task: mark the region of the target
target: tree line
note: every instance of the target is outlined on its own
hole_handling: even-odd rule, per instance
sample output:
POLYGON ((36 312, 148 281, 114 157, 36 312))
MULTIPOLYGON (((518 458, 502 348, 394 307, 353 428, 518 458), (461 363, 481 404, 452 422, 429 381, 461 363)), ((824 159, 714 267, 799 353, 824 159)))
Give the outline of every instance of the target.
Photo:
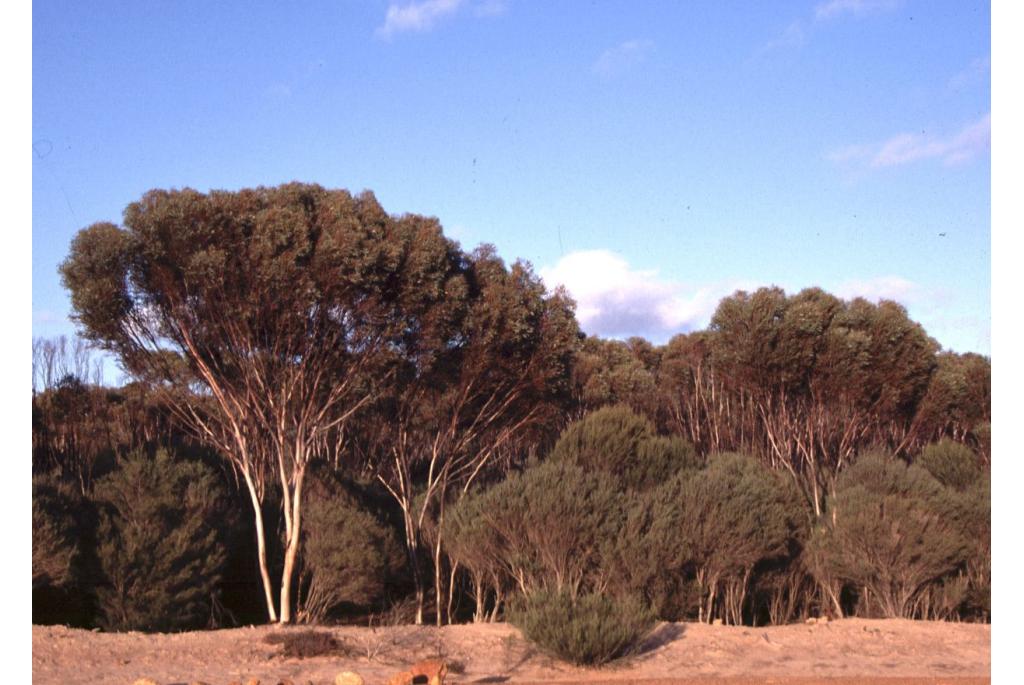
POLYGON ((229 622, 255 613, 272 622, 336 620, 401 605, 411 621, 495 620, 539 592, 558 592, 575 601, 598 592, 640 602, 663 617, 748 623, 782 622, 815 613, 987 619, 990 362, 984 356, 946 352, 895 302, 844 301, 816 288, 789 295, 774 287, 724 298, 706 330, 678 335, 661 347, 638 338, 623 342, 582 335, 566 292, 547 290, 526 262, 508 265, 487 245, 465 253, 431 217, 386 214, 372 195, 290 184, 235 192, 152 191, 126 209, 122 225, 98 223, 79 232, 60 271, 84 342, 37 341, 33 347, 33 580, 40 616, 78 596, 82 624, 155 629, 177 614, 173 628, 229 622), (83 343, 110 354, 132 382, 120 388, 104 388, 83 343), (857 545, 893 538, 899 549, 858 551, 857 545), (920 568, 918 545, 945 550, 920 568), (142 561, 157 545, 168 557, 161 566, 142 561), (159 610, 180 600, 190 611, 159 610))

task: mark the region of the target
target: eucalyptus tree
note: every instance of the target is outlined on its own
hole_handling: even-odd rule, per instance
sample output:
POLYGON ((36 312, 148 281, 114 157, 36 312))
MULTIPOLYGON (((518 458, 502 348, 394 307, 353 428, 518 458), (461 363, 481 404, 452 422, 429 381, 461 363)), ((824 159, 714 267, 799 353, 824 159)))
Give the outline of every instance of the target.
POLYGON ((716 372, 725 377, 726 387, 746 404, 750 432, 756 436, 755 449, 773 465, 785 468, 792 474, 819 516, 822 512, 823 498, 839 470, 849 463, 858 451, 873 443, 888 444, 903 453, 913 417, 934 369, 939 346, 920 325, 909 319, 903 306, 889 300, 874 304, 860 298, 845 302, 818 289, 808 289, 788 298, 780 288, 763 288, 753 293, 738 292, 720 303, 709 328, 711 360, 716 372))
POLYGON ((303 482, 309 460, 343 449, 344 428, 355 413, 375 398, 391 357, 404 354, 434 312, 459 264, 458 248, 444 238, 436 220, 416 216, 390 217, 369 192, 354 196, 345 191, 295 183, 276 187, 202 193, 192 190, 152 190, 125 209, 122 226, 100 222, 78 232, 60 272, 72 298, 73 316, 88 339, 114 355, 129 374, 152 383, 175 416, 199 438, 218 450, 245 482, 252 503, 264 597, 269 620, 291 621, 292 583, 300 541, 303 482), (262 505, 267 487, 275 481, 281 489, 286 549, 277 612, 268 565, 262 505))
POLYGON ((381 456, 377 476, 398 503, 403 513, 407 549, 414 575, 418 623, 423 622, 426 587, 420 553, 423 542, 430 542, 438 625, 443 621, 443 525, 447 500, 460 497, 504 457, 509 457, 540 429, 555 432, 568 404, 570 367, 579 336, 572 303, 562 291, 548 293, 527 263, 518 262, 507 268, 491 246, 483 246, 464 258, 464 279, 435 319, 441 323, 429 334, 420 330, 417 345, 411 347, 400 361, 392 392, 371 427, 381 456), (433 532, 425 541, 424 528, 428 523, 433 532))

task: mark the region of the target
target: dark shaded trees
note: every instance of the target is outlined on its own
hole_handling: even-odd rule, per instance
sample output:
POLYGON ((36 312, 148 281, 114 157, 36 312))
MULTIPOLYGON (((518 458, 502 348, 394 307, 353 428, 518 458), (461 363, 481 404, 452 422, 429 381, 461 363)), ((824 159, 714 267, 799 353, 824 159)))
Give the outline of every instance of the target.
POLYGON ((168 409, 199 438, 222 453, 245 481, 253 505, 267 613, 272 621, 277 618, 267 562, 261 505, 268 482, 275 480, 282 493, 286 549, 280 584, 280 620, 291 620, 291 590, 300 540, 302 490, 307 464, 339 446, 346 421, 376 396, 375 383, 389 371, 379 365, 381 350, 403 350, 423 324, 422 317, 442 294, 458 255, 434 221, 390 218, 368 192, 357 197, 311 185, 293 184, 236 192, 152 191, 125 210, 124 227, 98 223, 78 233, 60 273, 71 294, 74 316, 87 338, 116 355, 127 372, 159 389, 168 409))
POLYGON ((67 586, 74 578, 76 561, 79 556, 80 534, 75 520, 76 496, 63 484, 51 477, 35 476, 32 483, 32 590, 48 586, 56 588, 67 586))
POLYGON ((232 514, 224 505, 224 493, 212 471, 200 463, 179 460, 162 449, 151 458, 139 451, 127 456, 116 471, 100 479, 96 487, 96 500, 99 510, 98 547, 97 554, 103 578, 97 589, 102 627, 113 630, 162 630, 200 627, 210 618, 216 587, 223 571, 226 554, 221 528, 215 527, 215 522, 232 514))
POLYGON ((405 567, 405 557, 394 531, 360 500, 357 489, 328 467, 319 465, 311 475, 307 492, 306 517, 302 541, 302 553, 297 594, 297 620, 309 623, 322 622, 340 607, 370 609, 382 600, 389 586, 398 584, 405 567))

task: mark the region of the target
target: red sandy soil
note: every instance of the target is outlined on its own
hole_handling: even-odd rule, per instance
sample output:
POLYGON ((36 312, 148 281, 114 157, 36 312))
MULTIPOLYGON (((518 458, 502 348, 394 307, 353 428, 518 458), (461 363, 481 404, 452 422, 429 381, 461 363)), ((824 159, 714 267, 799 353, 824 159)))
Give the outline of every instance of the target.
POLYGON ((600 669, 577 668, 541 654, 508 624, 457 625, 442 628, 407 626, 382 628, 326 627, 347 649, 348 655, 299 659, 280 657, 281 645, 264 641, 271 634, 304 629, 267 626, 171 634, 103 633, 57 626, 32 626, 33 683, 44 684, 130 685, 139 677, 149 677, 161 685, 199 681, 216 685, 258 677, 264 685, 273 685, 288 678, 298 685, 330 685, 341 670, 358 672, 369 685, 383 684, 390 676, 420 659, 442 657, 454 666, 447 683, 544 683, 602 685, 670 685, 769 685, 856 685, 878 682, 890 685, 964 685, 990 682, 990 625, 900 620, 844 619, 823 624, 768 627, 716 626, 688 623, 662 623, 646 641, 639 654, 600 669))

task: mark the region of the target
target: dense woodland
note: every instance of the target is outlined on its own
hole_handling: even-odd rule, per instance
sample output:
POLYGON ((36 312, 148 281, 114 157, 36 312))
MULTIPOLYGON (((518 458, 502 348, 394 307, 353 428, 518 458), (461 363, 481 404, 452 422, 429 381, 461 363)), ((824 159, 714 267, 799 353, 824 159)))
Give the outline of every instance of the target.
POLYGON ((947 352, 894 302, 845 301, 820 290, 739 292, 721 301, 706 330, 678 334, 662 347, 642 339, 606 340, 581 333, 568 294, 546 289, 527 263, 506 264, 486 245, 468 253, 445 237, 436 218, 388 215, 372 196, 291 184, 236 192, 152 191, 126 209, 122 225, 95 224, 77 233, 61 272, 82 338, 33 342, 33 620, 110 629, 174 630, 255 622, 455 622, 517 619, 523 626, 554 607, 588 606, 665 619, 763 625, 822 615, 988 621, 990 617, 990 360, 979 355, 947 352), (104 387, 96 349, 115 359, 130 382, 104 387))

